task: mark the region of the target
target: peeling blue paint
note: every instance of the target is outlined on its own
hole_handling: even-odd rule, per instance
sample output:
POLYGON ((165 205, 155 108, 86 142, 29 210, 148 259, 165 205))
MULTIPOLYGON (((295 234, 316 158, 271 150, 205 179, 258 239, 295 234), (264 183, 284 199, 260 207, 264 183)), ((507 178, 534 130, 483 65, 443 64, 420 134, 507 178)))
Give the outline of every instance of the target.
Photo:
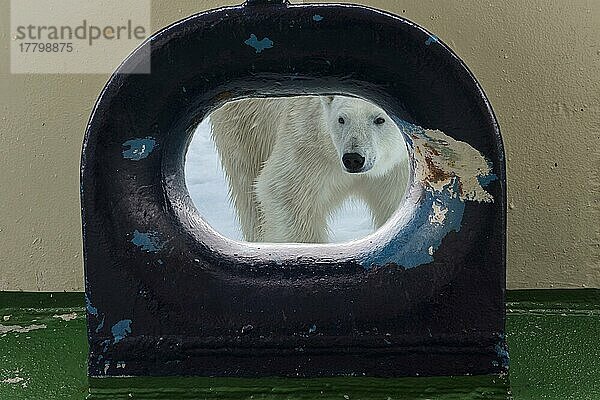
POLYGON ((113 343, 117 343, 119 342, 132 332, 131 327, 132 320, 126 319, 128 320, 122 320, 113 325, 111 329, 112 334, 114 339, 113 343))
POLYGON ((96 333, 99 333, 102 329, 104 326, 105 321, 105 317, 104 315, 101 321, 98 325, 96 329, 96 333))
POLYGON ((494 348, 497 354, 500 359, 502 367, 508 369, 510 362, 510 358, 505 338, 507 337, 501 332, 496 334, 498 337, 498 341, 494 348))
MULTIPOLYGON (((415 212, 403 230, 381 248, 377 248, 370 254, 366 256, 362 264, 367 270, 377 265, 384 265, 390 263, 394 263, 405 268, 413 268, 433 261, 433 254, 439 247, 446 234, 453 230, 457 232, 460 230, 464 208, 464 202, 457 197, 458 182, 456 178, 440 193, 423 190, 423 194, 420 204, 415 208, 415 212), (434 203, 448 210, 442 224, 430 222, 434 213, 433 207, 434 203)), ((410 150, 415 149, 411 134, 426 135, 425 130, 421 127, 394 116, 392 118, 398 126, 406 141, 410 150)))
POLYGON ((149 155, 157 145, 155 139, 151 137, 142 138, 132 139, 127 141, 122 144, 124 149, 122 153, 123 157, 134 161, 138 161, 145 158, 149 156, 149 155))
POLYGON ((505 347, 505 346, 500 344, 496 344, 495 346, 495 350, 501 360, 501 364, 503 368, 508 368, 510 363, 510 359, 508 351, 505 347))
POLYGON ((395 238, 386 243, 383 248, 379 248, 367 258, 363 264, 366 268, 370 268, 374 265, 384 265, 390 263, 394 263, 406 268, 413 268, 433 261, 432 253, 439 248, 444 237, 451 231, 460 231, 465 204, 458 196, 458 180, 454 178, 451 184, 446 186, 442 192, 437 194, 424 190, 422 199, 411 219, 395 238), (431 218, 434 214, 433 206, 435 202, 448 209, 442 224, 432 223, 431 218))
POLYGON ((315 14, 312 18, 313 20, 318 22, 324 19, 323 18, 321 15, 315 14))
POLYGON ((110 346, 110 340, 104 340, 101 344, 103 347, 103 352, 106 352, 107 351, 109 346, 110 346))
POLYGON ((310 326, 309 329, 309 333, 313 333, 316 332, 317 328, 315 324, 314 324, 310 326))
MULTIPOLYGON (((86 292, 85 296, 86 306, 87 313, 94 316, 99 320, 100 316, 97 308, 93 306, 86 292)), ((103 315, 101 320, 96 329, 96 333, 100 332, 100 331, 103 327, 104 326, 105 316, 103 315)))
POLYGON ((98 312, 97 308, 93 306, 87 294, 87 293, 85 294, 86 308, 88 313, 95 316, 98 316, 98 312))
MULTIPOLYGON (((443 181, 443 186, 433 188, 430 184, 422 182, 415 182, 421 185, 419 203, 411 210, 412 214, 406 216, 408 220, 400 231, 391 240, 375 248, 363 258, 361 263, 366 269, 392 263, 407 268, 412 268, 433 262, 433 256, 448 233, 460 231, 465 207, 464 184, 462 178, 468 179, 468 176, 452 175, 452 170, 448 175, 447 181, 443 181)), ((438 143, 444 145, 441 139, 428 136, 427 131, 421 127, 396 117, 392 117, 405 137, 410 152, 414 154, 416 144, 411 138, 424 138, 431 143, 438 143)), ((472 175, 482 187, 497 179, 496 175, 489 173, 487 169, 482 167, 479 171, 481 175, 472 175)), ((413 159, 415 168, 417 168, 417 159, 413 159)))
POLYGON ((159 236, 158 232, 147 232, 143 233, 136 230, 133 232, 134 238, 130 241, 137 246, 141 248, 141 250, 148 252, 157 252, 162 249, 164 245, 159 236))
POLYGON ((260 53, 265 49, 274 47, 273 46, 273 41, 266 37, 259 41, 256 35, 255 34, 251 34, 250 38, 245 41, 244 43, 256 49, 256 53, 260 53))
POLYGON ((434 35, 430 35, 428 39, 426 40, 425 44, 428 46, 435 42, 437 42, 439 41, 438 37, 434 35))
POLYGON ((157 260, 158 264, 163 265, 164 263, 162 259, 159 259, 157 260))
POLYGON ((477 178, 479 183, 482 187, 486 187, 487 186, 492 182, 498 179, 498 177, 494 174, 487 174, 489 175, 479 176, 477 178))

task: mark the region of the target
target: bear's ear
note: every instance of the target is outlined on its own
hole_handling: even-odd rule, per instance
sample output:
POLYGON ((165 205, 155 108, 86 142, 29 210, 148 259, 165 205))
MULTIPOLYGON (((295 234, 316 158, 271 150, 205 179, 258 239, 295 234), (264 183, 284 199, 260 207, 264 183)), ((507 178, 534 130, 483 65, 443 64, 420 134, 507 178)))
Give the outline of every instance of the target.
POLYGON ((333 95, 328 95, 324 96, 321 96, 321 100, 323 105, 325 106, 329 106, 331 105, 333 101, 335 96, 333 95))

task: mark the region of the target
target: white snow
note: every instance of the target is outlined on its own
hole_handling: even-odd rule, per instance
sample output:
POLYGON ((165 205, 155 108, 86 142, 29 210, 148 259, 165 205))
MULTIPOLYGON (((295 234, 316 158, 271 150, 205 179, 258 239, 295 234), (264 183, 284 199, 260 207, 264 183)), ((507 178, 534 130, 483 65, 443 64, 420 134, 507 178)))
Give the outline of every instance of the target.
MULTIPOLYGON (((207 118, 197 127, 186 156, 185 172, 187 188, 196 207, 204 219, 218 232, 224 236, 236 240, 243 240, 241 230, 236 215, 235 209, 229 199, 227 182, 213 142, 211 138, 209 118, 207 118)), ((362 201, 354 200, 347 200, 344 205, 331 216, 328 221, 331 242, 345 242, 363 237, 374 231, 368 208, 362 201)))

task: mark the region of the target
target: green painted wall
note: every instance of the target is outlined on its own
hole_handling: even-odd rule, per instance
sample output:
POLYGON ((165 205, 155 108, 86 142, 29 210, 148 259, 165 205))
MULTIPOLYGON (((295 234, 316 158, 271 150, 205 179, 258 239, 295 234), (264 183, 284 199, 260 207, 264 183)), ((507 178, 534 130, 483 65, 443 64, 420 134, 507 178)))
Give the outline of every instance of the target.
MULTIPOLYGON (((511 0, 475 1, 445 0, 356 0, 355 2, 387 10, 415 21, 437 35, 456 51, 478 78, 490 98, 501 125, 508 157, 509 210, 508 283, 509 288, 600 287, 600 214, 598 174, 600 170, 600 34, 600 2, 591 0, 553 1, 511 0)), ((81 291, 83 286, 81 250, 78 171, 82 137, 93 104, 108 77, 104 75, 9 75, 9 0, 0 1, 0 290, 57 291, 81 291)), ((154 31, 195 12, 238 1, 190 0, 156 1, 152 2, 152 24, 154 31)))
POLYGON ((463 376, 451 377, 384 379, 345 377, 314 379, 263 378, 259 379, 185 377, 98 378, 88 381, 86 374, 87 345, 83 293, 0 293, 0 400, 83 399, 91 386, 92 399, 221 399, 306 400, 310 399, 365 400, 593 400, 600 399, 600 351, 596 333, 600 331, 600 290, 547 290, 508 292, 507 338, 510 349, 511 364, 508 376, 463 376))

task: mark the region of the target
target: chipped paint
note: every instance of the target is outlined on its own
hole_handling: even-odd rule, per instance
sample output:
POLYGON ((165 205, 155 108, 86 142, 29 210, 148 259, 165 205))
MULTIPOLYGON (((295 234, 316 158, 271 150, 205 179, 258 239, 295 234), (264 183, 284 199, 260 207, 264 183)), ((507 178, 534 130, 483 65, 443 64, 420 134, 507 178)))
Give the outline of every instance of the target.
POLYGON ((261 38, 260 42, 255 34, 251 34, 250 38, 243 42, 246 44, 256 49, 256 53, 260 53, 265 49, 272 48, 273 46, 273 41, 266 37, 262 39, 261 38))
MULTIPOLYGON (((86 292, 85 296, 86 306, 87 313, 94 316, 98 319, 100 318, 97 308, 93 306, 86 292)), ((103 315, 101 320, 96 329, 96 332, 100 332, 104 325, 105 315, 103 315)))
POLYGON ((313 15, 312 19, 317 22, 324 20, 322 19, 324 18, 320 15, 318 14, 314 14, 316 15, 313 15))
POLYGON ((13 333, 25 333, 36 330, 40 329, 44 329, 48 326, 44 324, 40 324, 38 325, 34 324, 26 326, 12 325, 9 326, 0 324, 0 334, 13 333))
POLYGON ((3 379, 5 380, 0 381, 0 383, 17 384, 24 381, 26 379, 16 376, 18 377, 3 379))
POLYGON ((509 369, 510 359, 507 343, 506 341, 506 337, 504 333, 497 333, 498 341, 494 348, 497 354, 500 359, 500 363, 504 369, 509 369))
POLYGON ((450 185, 453 178, 459 178, 459 196, 461 200, 468 200, 480 202, 493 202, 493 197, 482 188, 497 178, 491 172, 491 166, 488 160, 478 151, 465 142, 458 141, 438 130, 432 130, 416 129, 409 134, 413 143, 415 162, 415 179, 425 184, 427 190, 440 192, 450 185))
POLYGON ((457 195, 458 180, 453 178, 452 185, 439 192, 424 191, 419 205, 415 209, 409 220, 393 239, 381 245, 374 246, 371 252, 363 258, 362 265, 368 269, 378 265, 385 265, 391 263, 399 265, 405 268, 413 268, 433 261, 433 255, 440 245, 444 237, 450 232, 460 230, 465 204, 457 195), (435 218, 434 209, 434 203, 441 204, 447 211, 441 224, 429 222, 435 218))
POLYGON ((124 339, 126 336, 132 332, 131 327, 132 320, 126 319, 128 320, 122 320, 118 322, 112 326, 111 330, 113 337, 113 343, 117 343, 124 339))
POLYGON ((448 209, 444 207, 442 203, 435 201, 432 206, 433 214, 430 214, 429 219, 430 223, 435 224, 440 224, 440 225, 444 222, 448 209))
POLYGON ((477 178, 479 183, 482 187, 486 187, 487 186, 492 182, 498 179, 498 177, 494 174, 488 174, 490 175, 482 176, 478 176, 477 178))
MULTIPOLYGON (((0 369, 0 375, 8 376, 0 381, 0 383, 11 385, 20 385, 24 389, 28 387, 29 379, 31 378, 21 376, 23 373, 23 369, 19 368, 14 369, 16 370, 12 371, 4 370, 0 369)), ((1 390, 0 393, 1 395, 1 390)))
POLYGON ((103 348, 103 352, 106 352, 107 351, 109 347, 111 342, 107 339, 108 340, 104 340, 101 344, 103 348))
POLYGON ((157 252, 161 250, 164 245, 159 236, 158 232, 153 231, 149 232, 140 232, 136 229, 133 233, 133 238, 131 241, 132 243, 141 248, 141 250, 148 252, 157 252))
POLYGON ((312 333, 316 332, 317 328, 315 324, 314 324, 309 327, 309 331, 307 332, 312 333))
POLYGON ((427 130, 402 120, 395 120, 405 137, 414 157, 415 183, 420 186, 423 193, 404 226, 393 239, 381 246, 377 246, 363 258, 362 265, 366 268, 393 263, 408 269, 432 262, 435 252, 439 247, 444 237, 451 231, 460 231, 466 201, 493 202, 493 198, 483 187, 497 178, 491 172, 492 166, 481 153, 465 142, 458 141, 438 130, 427 130))
POLYGON ((432 44, 433 43, 437 43, 439 41, 438 37, 434 35, 430 35, 426 41, 425 42, 426 45, 428 46, 432 44))
POLYGON ((87 294, 87 293, 85 294, 86 308, 87 312, 92 315, 97 316, 98 316, 98 312, 97 308, 93 306, 87 294))
POLYGON ((123 143, 123 148, 122 156, 127 159, 134 161, 138 161, 147 158, 157 145, 155 139, 149 136, 144 138, 138 138, 129 140, 123 143))
POLYGON ((73 312, 74 313, 62 314, 58 315, 58 314, 53 315, 53 319, 54 318, 60 319, 64 321, 69 321, 77 318, 77 313, 73 312))
POLYGON ((105 321, 105 317, 104 315, 101 321, 98 325, 96 329, 96 333, 100 332, 104 326, 105 321))
POLYGON ((495 349, 497 353, 501 360, 501 363, 504 368, 509 368, 510 360, 509 354, 507 349, 505 345, 497 344, 496 343, 495 348, 495 349))

